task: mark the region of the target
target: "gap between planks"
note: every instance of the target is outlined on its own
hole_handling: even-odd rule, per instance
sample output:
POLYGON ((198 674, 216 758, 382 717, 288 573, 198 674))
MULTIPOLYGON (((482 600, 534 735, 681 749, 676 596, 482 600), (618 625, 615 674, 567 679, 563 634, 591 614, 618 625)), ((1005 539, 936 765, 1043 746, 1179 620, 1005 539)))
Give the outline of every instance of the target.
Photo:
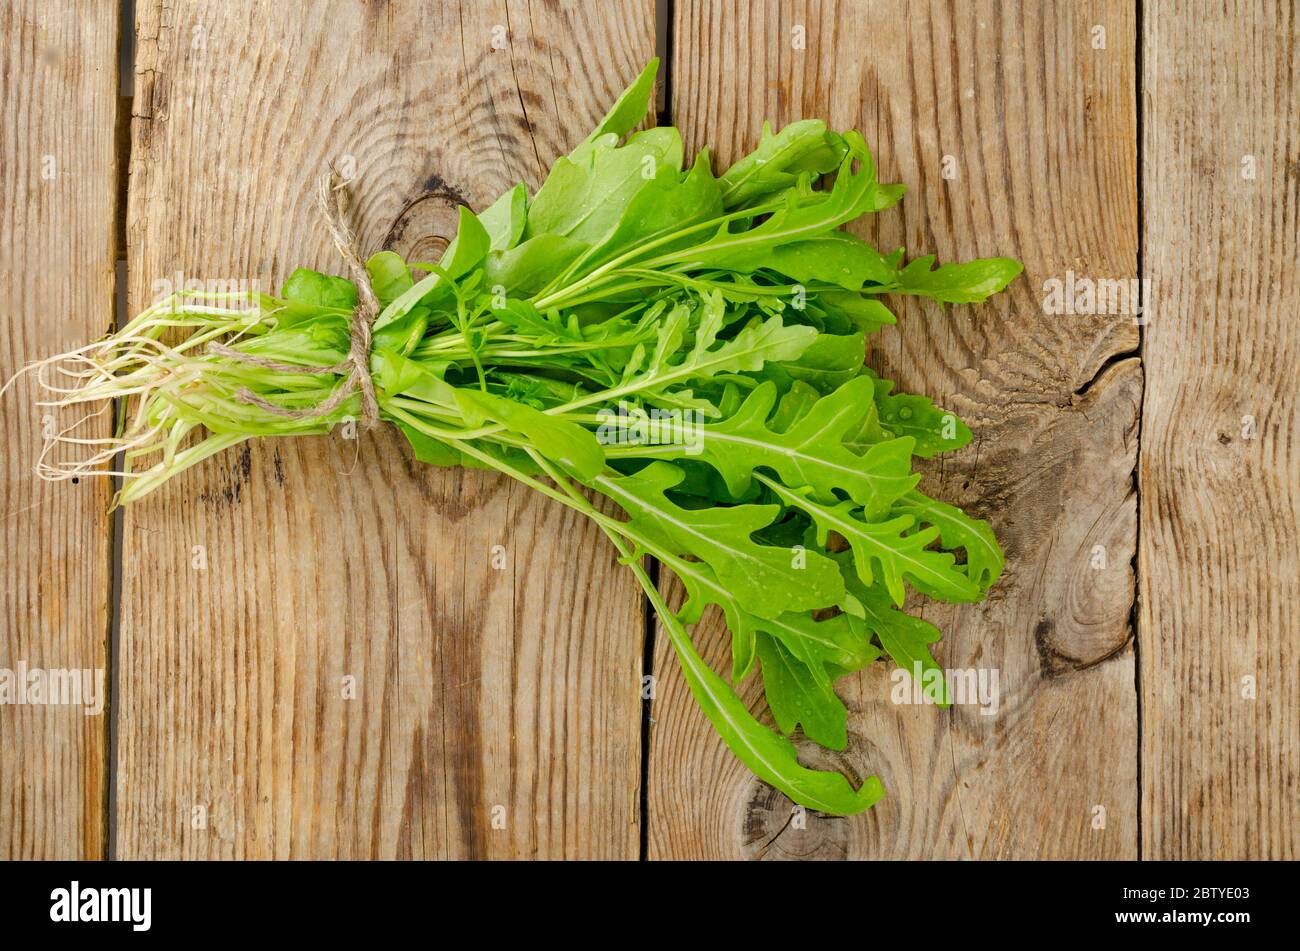
MULTIPOLYGON (((129 322, 127 214, 128 210, 136 37, 135 0, 119 0, 117 73, 118 105, 115 122, 116 194, 114 212, 114 247, 115 269, 113 326, 118 329, 129 322)), ((109 597, 105 651, 108 667, 106 692, 105 763, 103 862, 116 860, 117 810, 117 761, 119 712, 118 708, 122 606, 123 549, 123 510, 118 508, 113 511, 109 526, 109 597)), ((120 452, 113 461, 113 470, 122 472, 124 460, 120 452)), ((122 407, 116 403, 113 408, 113 423, 116 427, 122 407)), ((114 493, 122 488, 121 476, 112 479, 114 493)))
MULTIPOLYGON (((1143 861, 1143 735, 1141 667, 1139 625, 1140 618, 1139 601, 1142 589, 1140 566, 1142 511, 1141 482, 1142 437, 1145 399, 1139 399, 1136 423, 1134 465, 1132 476, 1135 502, 1134 517, 1134 545, 1131 567, 1133 582, 1133 599, 1130 606, 1129 620, 1134 656, 1134 682, 1137 743, 1135 749, 1136 805, 1135 815, 1137 840, 1136 860, 1143 861)), ((1134 154, 1136 229, 1135 257, 1140 302, 1147 298, 1142 292, 1146 279, 1144 255, 1144 127, 1143 122, 1144 76, 1143 71, 1144 17, 1144 0, 1135 0, 1134 84, 1135 96, 1135 150, 1134 154)), ((1142 392, 1145 397, 1146 372, 1144 344, 1146 339, 1145 324, 1150 315, 1144 313, 1137 327, 1138 341, 1135 354, 1141 375, 1142 392)))

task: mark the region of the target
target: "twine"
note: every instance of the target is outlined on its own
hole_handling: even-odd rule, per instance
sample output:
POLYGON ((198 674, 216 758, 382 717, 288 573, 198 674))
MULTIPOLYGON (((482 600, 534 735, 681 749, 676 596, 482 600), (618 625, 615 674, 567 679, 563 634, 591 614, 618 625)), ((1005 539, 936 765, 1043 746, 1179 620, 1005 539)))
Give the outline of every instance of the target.
POLYGON ((271 402, 244 387, 234 396, 239 402, 256 406, 269 413, 293 419, 310 419, 329 415, 356 391, 360 391, 364 424, 368 429, 379 421, 379 409, 369 368, 369 360, 372 338, 372 325, 380 310, 366 267, 356 247, 356 235, 347 220, 347 183, 332 165, 329 173, 320 178, 318 196, 321 213, 336 248, 346 263, 358 295, 358 302, 351 319, 349 354, 346 359, 332 366, 312 367, 283 363, 243 352, 221 344, 209 344, 208 351, 243 363, 282 373, 312 375, 347 374, 346 379, 324 400, 315 406, 301 409, 290 409, 271 402))

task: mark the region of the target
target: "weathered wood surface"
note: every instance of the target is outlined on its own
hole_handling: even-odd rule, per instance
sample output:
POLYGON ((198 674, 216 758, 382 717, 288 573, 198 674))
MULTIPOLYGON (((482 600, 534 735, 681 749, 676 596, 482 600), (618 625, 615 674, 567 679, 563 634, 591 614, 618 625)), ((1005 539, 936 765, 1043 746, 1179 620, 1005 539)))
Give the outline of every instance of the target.
POLYGON ((1300 43, 1295 4, 1148 4, 1144 24, 1144 249, 1154 305, 1144 347, 1147 373, 1142 432, 1140 579, 1143 855, 1160 859, 1300 858, 1300 549, 1296 527, 1300 511, 1300 134, 1300 43))
MULTIPOLYGON (((644 817, 651 857, 1296 857, 1300 854, 1297 485, 1298 150, 1295 10, 1289 5, 1149 4, 1139 25, 1131 3, 677 2, 673 29, 670 112, 693 146, 712 145, 720 165, 753 147, 761 121, 817 116, 864 131, 884 178, 909 184, 904 204, 865 228, 876 242, 951 259, 1007 253, 1026 261, 1027 275, 991 305, 948 308, 897 300, 901 324, 876 336, 870 362, 906 389, 932 394, 972 424, 975 443, 925 469, 928 488, 991 519, 1008 552, 1008 571, 984 606, 924 608, 945 633, 943 663, 1000 671, 999 713, 892 705, 884 665, 840 684, 851 710, 851 749, 808 760, 885 780, 888 798, 862 817, 791 822, 790 806, 732 759, 691 700, 663 635, 656 643, 646 816, 640 809, 642 599, 602 538, 573 515, 500 478, 420 466, 394 435, 278 441, 211 461, 123 516, 116 756, 106 763, 107 719, 67 706, 0 706, 0 857, 299 857, 635 857, 644 817), (1139 226, 1151 306, 1141 345, 1132 314, 1046 313, 1044 280, 1132 278, 1138 271, 1139 226), (107 784, 115 784, 114 842, 105 841, 107 784), (1143 169, 1136 169, 1138 88, 1143 101, 1143 169), (1131 642, 1137 545, 1137 651, 1131 642)), ((435 254, 461 200, 478 208, 519 177, 535 185, 551 160, 580 137, 654 50, 653 5, 402 2, 240 6, 140 2, 128 213, 116 200, 117 6, 23 1, 0 10, 0 299, 7 304, 0 373, 103 333, 113 318, 115 219, 126 212, 132 307, 154 298, 157 278, 255 279, 273 290, 295 265, 340 268, 313 210, 312 181, 330 159, 355 162, 359 231, 367 247, 435 254)), ((108 668, 112 581, 107 482, 40 484, 31 472, 45 420, 22 382, 0 404, 3 433, 0 667, 108 668)), ((716 617, 699 632, 704 655, 724 671, 725 637, 716 617)))
MULTIPOLYGON (((877 335, 868 361, 906 390, 927 393, 962 416, 977 434, 971 446, 926 468, 926 486, 991 520, 1007 552, 1007 571, 985 604, 963 608, 927 605, 924 615, 946 632, 938 656, 949 667, 998 669, 1002 694, 998 714, 891 704, 885 664, 839 684, 850 709, 850 748, 843 756, 810 751, 810 761, 882 778, 888 794, 878 806, 853 820, 814 816, 792 823, 789 801, 760 784, 732 759, 690 699, 665 637, 657 638, 648 814, 650 857, 1134 857, 1137 852, 1137 711, 1130 623, 1136 520, 1133 480, 1142 374, 1138 359, 1109 360, 1138 346, 1133 317, 1044 314, 1042 283, 1053 277, 1132 278, 1136 272, 1134 12, 1130 3, 731 3, 687 0, 675 5, 672 118, 696 147, 708 141, 722 165, 755 146, 761 122, 825 116, 838 128, 860 128, 874 151, 882 180, 907 182, 909 194, 865 231, 881 245, 953 259, 1004 254, 1023 259, 1027 273, 993 304, 949 309, 896 299, 900 324, 877 335), (1105 49, 1092 48, 1095 26, 1105 28, 1105 49), (944 177, 945 155, 956 176, 944 177)), ((722 671, 727 639, 717 618, 699 634, 705 657, 722 671)))
MULTIPOLYGON (((5 315, 0 340, 0 379, 7 381, 23 364, 98 337, 110 329, 114 313, 116 180, 114 129, 117 106, 117 5, 25 0, 0 6, 0 303, 5 315)), ((0 425, 6 450, 0 465, 0 669, 87 669, 100 672, 106 687, 110 561, 109 486, 103 479, 53 484, 40 483, 33 470, 50 410, 33 405, 38 392, 29 376, 14 386, 0 404, 0 425)), ((78 705, 9 705, 0 705, 0 859, 94 859, 104 855, 106 709, 94 716, 78 705)), ((112 423, 106 415, 83 426, 80 435, 106 435, 112 423)), ((77 417, 68 413, 52 419, 69 426, 77 417)))
MULTIPOLYGON (((120 857, 636 857, 638 846, 643 616, 634 582, 592 525, 501 477, 421 466, 392 431, 359 440, 285 439, 215 459, 127 511, 124 532, 116 847, 120 857), (204 546, 206 571, 191 568, 194 546, 204 546), (355 678, 356 699, 343 699, 344 677, 355 678)), ((654 51, 651 4, 587 5, 428 2, 230 6, 140 2, 128 224, 132 305, 143 306, 159 276, 258 279, 273 289, 298 265, 341 270, 315 212, 313 182, 330 160, 355 162, 358 235, 368 248, 435 250, 458 201, 480 208, 520 177, 535 188, 551 160, 574 145, 654 51)))

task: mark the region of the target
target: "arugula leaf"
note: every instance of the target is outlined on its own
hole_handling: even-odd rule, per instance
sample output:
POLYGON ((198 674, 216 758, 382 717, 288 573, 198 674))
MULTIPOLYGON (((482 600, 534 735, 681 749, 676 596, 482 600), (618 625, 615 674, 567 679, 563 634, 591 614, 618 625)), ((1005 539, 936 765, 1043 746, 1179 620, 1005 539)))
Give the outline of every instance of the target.
POLYGON ((488 285, 501 285, 511 296, 528 297, 539 292, 587 250, 588 244, 565 235, 543 233, 527 239, 507 250, 490 252, 485 269, 485 277, 488 285))
POLYGON ((870 398, 871 381, 861 378, 812 403, 797 421, 784 431, 773 430, 767 422, 776 398, 776 387, 770 382, 763 383, 751 393, 737 412, 725 420, 703 425, 697 448, 687 445, 646 446, 636 450, 640 457, 679 458, 696 454, 723 475, 730 495, 740 498, 747 490, 759 466, 775 471, 787 485, 810 486, 816 497, 827 503, 837 501, 836 490, 842 491, 874 516, 881 516, 921 478, 911 473, 912 439, 902 438, 869 445, 865 455, 859 455, 842 444, 843 435, 861 418, 863 401, 870 398))
POLYGON ((453 285, 456 279, 471 274, 484 260, 490 246, 490 240, 484 227, 470 209, 460 205, 457 235, 445 250, 437 268, 427 276, 403 292, 384 307, 373 325, 375 331, 381 330, 390 323, 403 317, 421 303, 431 304, 444 295, 454 292, 453 285))
POLYGON ((708 153, 705 149, 685 175, 667 163, 659 165, 654 176, 633 194, 626 204, 615 226, 578 260, 570 275, 585 273, 635 247, 678 235, 662 245, 660 250, 667 251, 691 242, 690 234, 680 234, 687 227, 716 219, 724 213, 720 188, 710 169, 708 153))
POLYGON ((893 292, 920 295, 944 302, 955 303, 970 303, 981 302, 1003 289, 1024 270, 1020 262, 1004 258, 981 259, 969 262, 947 264, 931 270, 935 255, 927 255, 910 261, 898 274, 893 292))
MULTIPOLYGON (((866 213, 882 210, 897 202, 902 193, 901 186, 882 185, 876 180, 873 160, 860 135, 850 130, 843 136, 849 152, 840 166, 831 191, 823 193, 808 189, 802 194, 788 193, 785 199, 761 224, 743 231, 731 232, 724 223, 711 238, 701 244, 655 258, 655 263, 681 263, 696 267, 719 266, 741 271, 770 266, 773 249, 803 241, 814 241, 812 253, 786 251, 786 263, 797 262, 808 268, 810 276, 818 268, 816 250, 827 233, 866 213), (852 169, 855 162, 860 166, 856 172, 852 169)), ((865 273, 868 248, 859 241, 854 247, 862 250, 863 258, 859 263, 865 273)))
POLYGON ((866 625, 878 639, 895 664, 914 676, 919 668, 924 679, 941 685, 941 693, 933 698, 937 706, 948 707, 951 701, 946 681, 942 679, 943 669, 932 656, 928 646, 941 640, 941 633, 935 626, 924 620, 897 609, 891 601, 890 594, 879 585, 863 584, 859 575, 842 560, 841 566, 845 569, 845 584, 861 604, 866 625), (931 678, 931 673, 941 675, 931 678))
POLYGON ((775 432, 785 433, 808 413, 821 397, 818 391, 808 384, 796 379, 781 397, 770 419, 770 426, 775 432))
POLYGON ((809 490, 792 490, 756 472, 755 476, 787 504, 800 509, 810 516, 817 528, 818 544, 824 546, 829 532, 835 532, 846 540, 853 552, 858 575, 866 585, 874 584, 878 569, 886 589, 897 604, 902 605, 905 596, 904 579, 931 596, 954 602, 977 601, 983 593, 955 563, 953 556, 946 552, 930 550, 928 546, 939 536, 940 530, 933 526, 906 534, 915 524, 911 516, 898 516, 882 522, 871 522, 856 516, 857 505, 852 500, 833 505, 820 504, 811 499, 809 490))
POLYGON ((890 394, 894 382, 880 378, 864 367, 862 373, 875 382, 874 392, 882 438, 909 436, 915 440, 915 455, 929 459, 940 452, 956 450, 968 444, 972 437, 971 430, 955 415, 935 406, 928 397, 909 394, 890 394))
POLYGON ((449 277, 453 279, 469 273, 483 262, 490 248, 491 240, 484 226, 469 208, 462 205, 458 207, 459 217, 457 234, 445 250, 439 263, 440 268, 449 277))
POLYGON ((443 442, 427 435, 405 423, 399 422, 397 424, 411 445, 418 460, 423 462, 441 467, 453 467, 465 464, 465 458, 462 453, 443 442))
POLYGON ((524 184, 520 182, 503 194, 477 217, 489 237, 490 249, 494 251, 505 251, 514 247, 522 236, 526 220, 527 190, 524 184))
POLYGON ((835 562, 820 554, 760 544, 751 539, 754 532, 771 524, 779 512, 778 505, 741 505, 687 510, 668 499, 664 493, 682 481, 682 470, 667 462, 654 462, 634 474, 620 477, 600 476, 589 482, 627 511, 631 529, 658 549, 677 555, 695 557, 709 566, 722 584, 735 591, 751 613, 770 618, 787 611, 809 610, 836 605, 845 593, 835 562))
POLYGON ((352 281, 305 268, 298 268, 291 274, 282 287, 281 295, 284 299, 324 307, 351 311, 356 307, 357 291, 352 281))
POLYGON ((843 614, 824 620, 815 620, 811 612, 784 612, 772 617, 761 617, 750 612, 739 594, 721 582, 707 564, 682 558, 666 550, 655 548, 655 556, 679 577, 689 596, 677 615, 684 624, 695 624, 708 604, 715 604, 722 609, 732 636, 732 679, 739 682, 749 674, 755 659, 756 634, 763 632, 778 638, 794 656, 817 673, 819 680, 829 684, 832 679, 864 666, 874 659, 875 653, 858 617, 843 614))
POLYGON ((623 382, 608 393, 611 400, 638 393, 644 398, 664 397, 668 388, 726 373, 758 372, 769 362, 784 362, 796 359, 816 340, 817 332, 811 327, 784 324, 780 316, 773 316, 764 321, 756 317, 731 339, 718 342, 726 309, 721 294, 715 292, 705 299, 690 350, 673 359, 685 338, 687 310, 674 307, 662 327, 654 355, 644 370, 640 365, 644 355, 629 360, 623 382))
POLYGON ((850 291, 857 291, 868 285, 881 284, 893 277, 895 272, 880 253, 857 237, 846 232, 832 231, 827 233, 778 245, 756 249, 745 255, 732 254, 720 259, 732 265, 754 269, 767 268, 778 272, 792 280, 804 283, 822 282, 850 291))
MULTIPOLYGON (((399 255, 391 251, 380 251, 370 257, 366 263, 366 267, 369 274, 374 292, 381 305, 386 305, 411 288, 414 284, 406 263, 399 255)), ((356 292, 353 287, 354 298, 356 292)))
POLYGON ((577 155, 601 138, 611 135, 621 137, 631 131, 646 115, 654 90, 660 60, 656 57, 650 60, 630 86, 623 92, 601 121, 573 154, 577 155))
POLYGON ((587 244, 601 241, 615 229, 635 195, 655 179, 662 168, 674 176, 680 172, 683 155, 680 135, 674 127, 648 129, 635 134, 622 147, 603 141, 594 142, 578 159, 559 158, 529 206, 523 236, 525 241, 542 234, 566 237, 587 244))
POLYGON ((511 400, 488 393, 459 388, 454 391, 456 400, 469 426, 481 426, 488 418, 503 423, 511 430, 527 437, 531 445, 584 481, 592 479, 604 469, 604 454, 598 442, 591 433, 581 427, 511 400))
POLYGON ((930 525, 938 529, 942 546, 948 550, 963 549, 966 554, 966 573, 975 584, 985 591, 998 579, 1004 566, 1004 557, 990 526, 986 521, 971 518, 955 506, 933 499, 914 489, 893 505, 892 514, 911 516, 918 525, 930 525))
POLYGON ((776 639, 760 632, 757 636, 757 653, 762 666, 765 695, 774 718, 782 732, 789 734, 802 724, 804 734, 826 748, 841 750, 847 746, 847 711, 833 689, 822 683, 776 639))
POLYGON ((372 353, 383 350, 391 350, 405 355, 411 353, 423 338, 428 328, 429 320, 429 309, 422 306, 418 306, 373 334, 372 341, 372 353))
POLYGON ((883 796, 883 788, 877 777, 868 777, 856 791, 840 773, 811 770, 799 764, 795 748, 790 742, 759 723, 732 689, 702 661, 681 624, 671 613, 660 611, 660 618, 681 663, 688 686, 700 707, 728 746, 759 778, 781 790, 801 805, 839 815, 853 815, 874 805, 883 796))
POLYGON ((896 324, 896 318, 885 305, 873 298, 844 291, 822 291, 816 296, 815 305, 832 313, 848 319, 856 328, 865 333, 871 333, 883 326, 896 324))
POLYGON ((442 411, 460 411, 454 388, 444 380, 446 367, 424 361, 409 359, 399 351, 373 347, 371 358, 372 377, 386 397, 406 396, 417 398, 442 411))
POLYGON ((723 199, 728 209, 748 206, 774 193, 794 186, 803 172, 815 176, 830 172, 838 167, 848 149, 842 137, 827 129, 825 122, 817 119, 806 119, 790 123, 774 134, 769 122, 764 122, 758 147, 729 168, 721 179, 723 199))
POLYGON ((861 374, 866 351, 865 336, 862 332, 843 335, 822 332, 797 360, 778 365, 779 371, 789 375, 792 379, 809 383, 822 393, 830 394, 853 380, 861 374))

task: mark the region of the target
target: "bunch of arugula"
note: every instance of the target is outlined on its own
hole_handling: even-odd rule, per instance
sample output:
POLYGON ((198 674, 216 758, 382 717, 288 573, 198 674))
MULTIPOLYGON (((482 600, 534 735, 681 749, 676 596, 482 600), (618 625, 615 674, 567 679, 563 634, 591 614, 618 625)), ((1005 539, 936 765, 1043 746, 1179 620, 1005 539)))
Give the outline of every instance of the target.
MULTIPOLYGON (((896 203, 905 189, 877 181, 871 156, 858 132, 834 133, 818 120, 798 121, 775 133, 765 125, 757 149, 716 177, 706 150, 686 169, 680 133, 671 126, 632 132, 645 116, 657 68, 653 61, 582 144, 557 161, 535 195, 519 183, 478 216, 462 207, 457 234, 437 263, 408 262, 385 250, 367 265, 382 310, 374 324, 371 369, 383 418, 398 426, 425 463, 496 469, 587 515, 607 534, 653 604, 679 658, 691 691, 726 743, 757 775, 802 805, 838 815, 860 812, 883 794, 874 776, 855 789, 843 775, 804 768, 785 735, 795 730, 828 748, 847 744, 846 711, 834 682, 886 655, 906 669, 937 667, 927 646, 941 636, 933 626, 901 610, 908 585, 933 598, 964 603, 980 599, 1002 571, 1003 556, 988 525, 918 491, 912 461, 966 445, 970 430, 924 397, 899 394, 864 367, 866 335, 895 321, 882 296, 911 294, 946 302, 981 302, 1020 273, 1019 263, 999 258, 933 267, 933 259, 881 253, 840 227, 896 203), (687 630, 711 604, 721 609, 731 634, 732 682, 760 670, 776 732, 756 720, 728 682, 702 661, 687 630), (645 567, 646 555, 677 574, 688 596, 678 610, 668 607, 645 567), (583 487, 608 496, 626 515, 619 519, 596 509, 583 487), (676 421, 677 439, 653 438, 652 421, 676 421)), ((110 338, 55 360, 69 386, 57 387, 62 405, 126 397, 130 408, 116 434, 88 462, 43 464, 47 476, 61 477, 124 454, 122 502, 137 500, 189 465, 253 436, 321 433, 359 412, 356 393, 323 418, 291 419, 264 409, 316 407, 344 382, 340 375, 285 373, 206 349, 210 342, 276 363, 320 368, 345 358, 358 290, 350 280, 298 269, 278 296, 190 293, 155 304, 110 338)))

